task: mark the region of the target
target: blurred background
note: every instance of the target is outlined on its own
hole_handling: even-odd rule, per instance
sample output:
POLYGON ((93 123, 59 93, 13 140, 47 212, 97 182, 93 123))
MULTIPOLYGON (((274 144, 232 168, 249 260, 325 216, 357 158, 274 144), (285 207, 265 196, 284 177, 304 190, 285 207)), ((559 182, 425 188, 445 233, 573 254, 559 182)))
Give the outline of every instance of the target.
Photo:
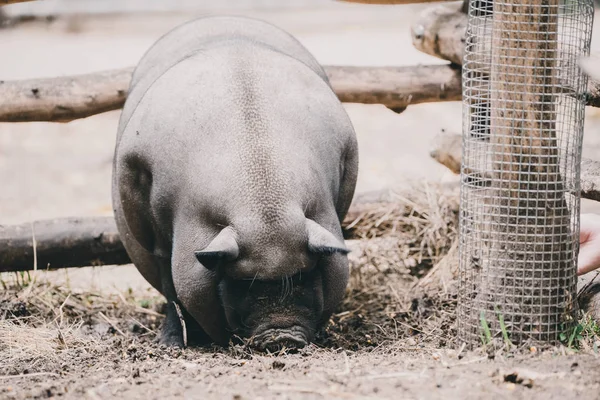
MULTIPOLYGON (((390 66, 447 63, 413 49, 409 27, 420 12, 433 4, 387 6, 352 4, 328 0, 223 0, 219 1, 177 0, 46 0, 2 7, 0 19, 0 81, 85 73, 134 65, 155 40, 174 27, 198 16, 220 14, 243 15, 268 21, 296 36, 323 65, 390 66)), ((73 216, 111 215, 111 165, 119 110, 68 123, 0 123, 0 224, 14 224, 39 219, 73 216)), ((458 179, 428 156, 432 139, 443 130, 453 133, 461 133, 461 102, 413 105, 400 115, 378 105, 345 104, 355 127, 360 145, 360 172, 357 192, 369 191, 416 181, 440 182, 458 179)), ((588 108, 584 144, 584 156, 600 160, 600 111, 588 108)), ((596 25, 591 48, 596 51, 600 44, 596 25)), ((600 211, 596 204, 584 201, 584 211, 600 211)))
MULTIPOLYGON (((410 24, 418 12, 428 6, 376 6, 344 3, 327 0, 224 0, 220 1, 68 0, 45 0, 4 7, 4 29, 0 30, 0 80, 56 76, 91 72, 134 65, 155 40, 177 25, 202 15, 229 14, 249 16, 270 22, 295 35, 322 64, 378 66, 446 63, 414 50, 410 36, 410 24)), ((68 123, 34 123, 0 124, 0 181, 4 183, 0 195, 0 222, 7 224, 26 222, 32 219, 50 218, 74 215, 111 215, 110 190, 111 163, 119 110, 68 123)), ((396 114, 383 106, 352 104, 345 105, 360 139, 361 173, 358 191, 372 190, 422 177, 438 180, 446 174, 445 169, 429 158, 429 141, 442 129, 461 132, 461 107, 460 102, 409 107, 403 114, 396 114)))

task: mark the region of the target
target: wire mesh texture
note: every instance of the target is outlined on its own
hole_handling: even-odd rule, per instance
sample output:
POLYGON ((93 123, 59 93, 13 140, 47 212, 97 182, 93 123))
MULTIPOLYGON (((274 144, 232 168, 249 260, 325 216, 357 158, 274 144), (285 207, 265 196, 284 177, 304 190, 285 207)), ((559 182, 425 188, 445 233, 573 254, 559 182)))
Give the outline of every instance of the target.
POLYGON ((461 169, 461 211, 460 215, 458 332, 460 340, 471 346, 499 339, 515 343, 534 342, 557 342, 573 325, 577 313, 576 290, 576 262, 579 248, 580 170, 587 78, 578 67, 579 58, 589 54, 593 20, 593 0, 470 0, 463 72, 463 159, 461 169))

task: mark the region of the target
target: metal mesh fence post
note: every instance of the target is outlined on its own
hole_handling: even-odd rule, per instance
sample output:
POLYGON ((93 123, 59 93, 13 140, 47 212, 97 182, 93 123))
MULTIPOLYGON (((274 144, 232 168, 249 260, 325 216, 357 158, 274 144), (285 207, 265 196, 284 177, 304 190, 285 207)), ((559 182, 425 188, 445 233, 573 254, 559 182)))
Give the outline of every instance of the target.
POLYGON ((462 168, 459 258, 460 284, 458 314, 459 338, 470 346, 497 339, 521 343, 528 341, 554 342, 571 327, 576 315, 576 258, 578 253, 580 198, 579 180, 587 79, 578 66, 579 57, 589 54, 593 19, 593 0, 471 0, 463 72, 463 161, 462 168))

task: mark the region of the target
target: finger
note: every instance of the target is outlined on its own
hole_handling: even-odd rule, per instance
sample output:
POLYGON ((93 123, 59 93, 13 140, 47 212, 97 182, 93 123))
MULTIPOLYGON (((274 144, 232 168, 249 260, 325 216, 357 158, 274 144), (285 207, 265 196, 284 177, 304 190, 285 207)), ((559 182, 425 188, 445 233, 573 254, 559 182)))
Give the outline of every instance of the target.
POLYGON ((586 215, 582 215, 580 222, 580 244, 587 243, 590 239, 594 230, 591 223, 590 222, 590 218, 585 214, 586 215))

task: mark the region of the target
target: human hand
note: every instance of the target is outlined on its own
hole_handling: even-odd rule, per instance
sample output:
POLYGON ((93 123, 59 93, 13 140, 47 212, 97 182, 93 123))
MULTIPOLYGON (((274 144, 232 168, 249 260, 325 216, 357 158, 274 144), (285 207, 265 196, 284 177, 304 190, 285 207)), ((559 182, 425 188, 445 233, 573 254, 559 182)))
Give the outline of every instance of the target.
POLYGON ((596 214, 582 214, 580 220, 580 248, 578 260, 578 269, 577 274, 582 275, 592 271, 600 267, 600 215, 596 214))

